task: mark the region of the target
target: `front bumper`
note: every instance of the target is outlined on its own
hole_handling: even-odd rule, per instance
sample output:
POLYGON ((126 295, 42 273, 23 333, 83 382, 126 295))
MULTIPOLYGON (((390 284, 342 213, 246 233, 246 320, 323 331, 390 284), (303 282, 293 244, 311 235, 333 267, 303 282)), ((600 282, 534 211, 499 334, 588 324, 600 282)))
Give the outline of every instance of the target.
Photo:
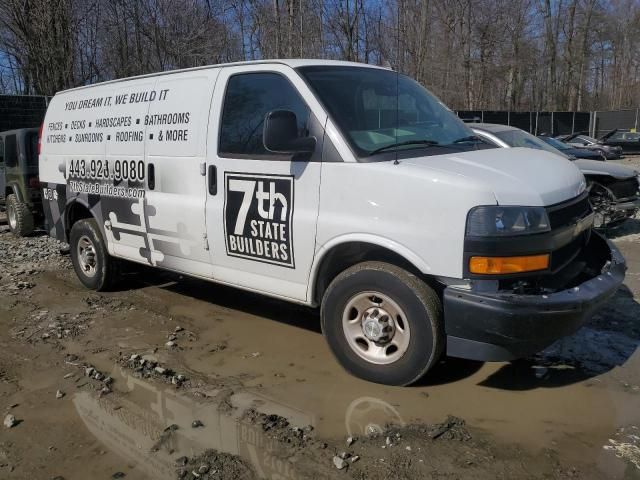
POLYGON ((519 294, 511 291, 483 292, 449 286, 444 289, 444 315, 447 338, 447 352, 449 356, 486 361, 506 361, 531 355, 545 348, 559 338, 573 333, 605 302, 613 295, 624 280, 626 266, 624 258, 613 244, 594 232, 590 241, 597 244, 591 248, 607 249, 598 274, 571 288, 546 294, 519 294))

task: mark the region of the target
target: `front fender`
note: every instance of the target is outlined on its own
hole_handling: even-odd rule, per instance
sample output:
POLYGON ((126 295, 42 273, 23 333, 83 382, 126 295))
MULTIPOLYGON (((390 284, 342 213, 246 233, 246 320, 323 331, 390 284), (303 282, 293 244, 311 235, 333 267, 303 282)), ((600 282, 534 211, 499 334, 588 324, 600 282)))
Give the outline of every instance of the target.
POLYGON ((356 242, 369 244, 380 247, 395 253, 403 258, 421 272, 428 274, 432 271, 430 265, 409 248, 395 241, 385 237, 377 235, 361 233, 352 233, 338 236, 331 239, 320 246, 316 250, 310 274, 310 280, 308 283, 307 298, 312 300, 317 284, 319 268, 328 253, 338 246, 356 242))
POLYGON ((7 185, 11 190, 13 194, 17 197, 18 201, 23 203, 25 202, 25 198, 19 186, 15 183, 11 183, 7 185))

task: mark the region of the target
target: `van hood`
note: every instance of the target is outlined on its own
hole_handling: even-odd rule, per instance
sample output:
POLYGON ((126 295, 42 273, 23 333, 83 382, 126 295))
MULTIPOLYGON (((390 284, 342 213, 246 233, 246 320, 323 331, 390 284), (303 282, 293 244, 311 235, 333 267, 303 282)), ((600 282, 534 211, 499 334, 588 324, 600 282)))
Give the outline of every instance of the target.
POLYGON ((575 164, 564 157, 546 151, 526 148, 490 149, 404 159, 400 163, 427 169, 435 170, 465 177, 474 182, 481 184, 492 191, 499 205, 547 206, 562 202, 577 196, 585 190, 586 182, 583 175, 575 164))
POLYGON ((574 163, 584 175, 604 175, 613 177, 619 179, 626 179, 638 175, 638 172, 629 167, 613 163, 609 163, 604 161, 599 161, 583 159, 575 159, 574 163))

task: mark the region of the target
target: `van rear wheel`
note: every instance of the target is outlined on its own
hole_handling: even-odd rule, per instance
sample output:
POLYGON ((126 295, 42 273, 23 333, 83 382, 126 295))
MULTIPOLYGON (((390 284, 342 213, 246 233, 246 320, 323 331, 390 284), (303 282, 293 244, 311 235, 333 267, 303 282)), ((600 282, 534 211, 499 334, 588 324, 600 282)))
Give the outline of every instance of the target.
POLYGON ((83 285, 90 289, 99 291, 108 290, 116 282, 118 275, 117 260, 111 257, 108 253, 105 242, 94 219, 83 219, 76 222, 72 227, 70 234, 70 253, 75 272, 83 285))
POLYGON ((381 262, 364 262, 345 270, 332 281, 322 301, 321 318, 323 332, 333 353, 344 368, 355 375, 366 380, 391 385, 408 385, 418 380, 438 361, 444 348, 445 336, 443 327, 441 302, 435 292, 425 283, 414 275, 399 267, 381 262))
POLYGON ((33 215, 28 205, 19 201, 15 194, 11 194, 7 196, 6 204, 7 216, 10 229, 14 235, 22 237, 30 235, 34 230, 34 220, 33 215))

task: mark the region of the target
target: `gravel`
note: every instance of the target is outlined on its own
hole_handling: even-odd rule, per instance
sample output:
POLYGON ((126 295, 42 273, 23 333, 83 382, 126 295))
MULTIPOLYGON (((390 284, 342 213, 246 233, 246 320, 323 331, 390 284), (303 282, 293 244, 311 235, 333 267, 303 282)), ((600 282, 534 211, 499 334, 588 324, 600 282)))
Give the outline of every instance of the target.
POLYGON ((12 428, 18 424, 19 423, 15 416, 11 414, 7 414, 5 417, 4 422, 4 426, 7 428, 12 428))
POLYGON ((238 456, 210 449, 195 457, 189 458, 185 457, 181 457, 176 460, 176 478, 181 479, 193 479, 206 480, 223 479, 248 480, 258 478, 250 465, 238 456))
POLYGON ((333 463, 336 468, 340 470, 341 470, 347 467, 348 465, 347 461, 339 456, 340 455, 335 455, 333 458, 333 463))

